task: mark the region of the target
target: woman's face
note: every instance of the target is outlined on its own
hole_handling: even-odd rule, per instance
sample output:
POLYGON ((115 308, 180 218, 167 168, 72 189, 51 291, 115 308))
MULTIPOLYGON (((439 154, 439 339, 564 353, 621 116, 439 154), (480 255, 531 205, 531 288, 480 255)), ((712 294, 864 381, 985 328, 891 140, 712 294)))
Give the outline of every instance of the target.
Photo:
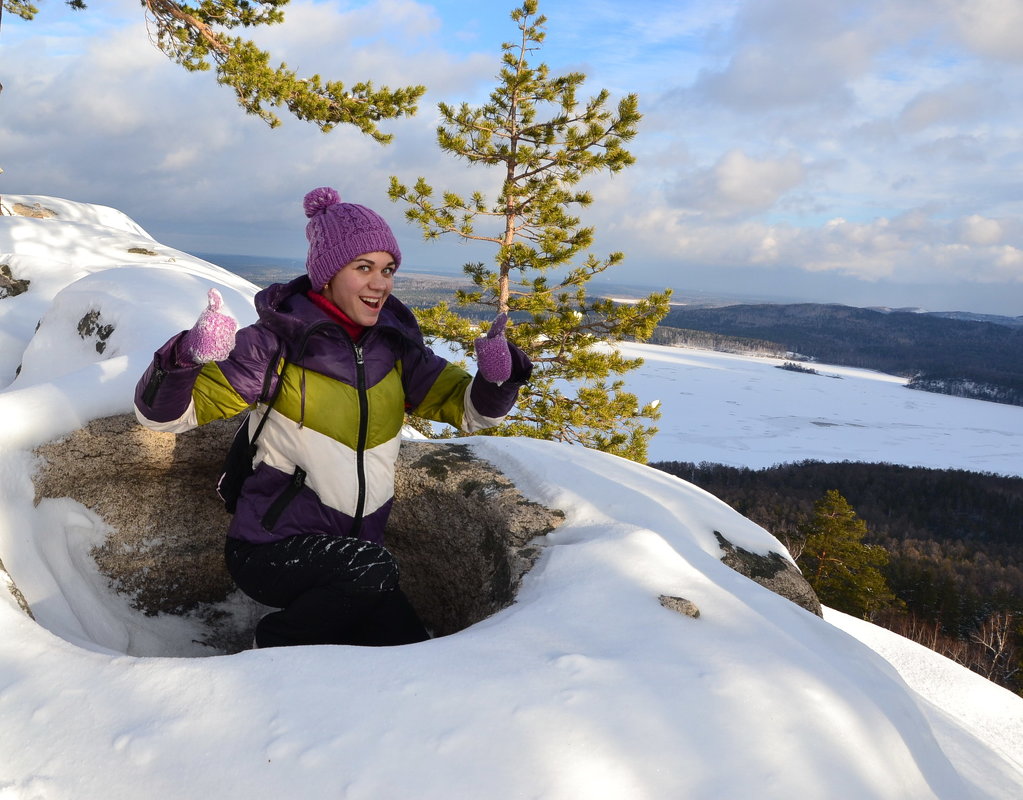
POLYGON ((340 269, 322 290, 322 294, 355 323, 365 326, 372 326, 376 324, 385 301, 392 291, 394 274, 397 268, 392 256, 385 252, 374 252, 361 255, 340 269))

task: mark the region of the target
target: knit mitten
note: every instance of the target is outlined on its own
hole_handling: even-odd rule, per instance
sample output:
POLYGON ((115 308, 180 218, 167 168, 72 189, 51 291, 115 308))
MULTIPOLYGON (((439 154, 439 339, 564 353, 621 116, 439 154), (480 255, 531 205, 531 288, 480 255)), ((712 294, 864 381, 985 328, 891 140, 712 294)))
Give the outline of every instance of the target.
POLYGON ((208 293, 208 306, 200 315, 196 323, 184 336, 181 343, 181 352, 185 354, 196 364, 203 364, 213 361, 220 361, 226 359, 234 347, 237 322, 231 317, 220 312, 223 301, 218 289, 211 288, 208 293))
POLYGON ((507 314, 503 312, 496 317, 486 335, 474 341, 479 374, 486 380, 500 385, 510 378, 512 369, 512 359, 507 340, 504 333, 507 321, 507 314))

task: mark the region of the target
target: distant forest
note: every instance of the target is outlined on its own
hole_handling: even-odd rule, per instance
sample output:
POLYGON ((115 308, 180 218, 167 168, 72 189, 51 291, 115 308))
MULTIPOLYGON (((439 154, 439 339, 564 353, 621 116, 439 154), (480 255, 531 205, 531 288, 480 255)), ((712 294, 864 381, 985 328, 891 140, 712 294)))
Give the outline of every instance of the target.
POLYGON ((881 311, 837 305, 796 304, 788 305, 741 305, 718 307, 675 307, 662 321, 654 340, 661 344, 686 343, 697 331, 754 343, 755 350, 785 352, 796 358, 877 370, 909 378, 912 388, 1023 406, 1023 326, 954 318, 934 314, 881 311))
MULTIPOLYGON (((891 556, 884 573, 889 586, 905 608, 890 611, 874 621, 955 658, 961 647, 976 640, 993 618, 1001 617, 1015 625, 1016 665, 1023 650, 1023 479, 964 471, 921 468, 879 463, 806 461, 759 470, 704 463, 661 462, 650 465, 702 487, 775 535, 795 552, 798 547, 801 525, 812 513, 814 504, 829 490, 838 490, 868 527, 867 543, 883 546, 891 556)), ((1023 670, 991 677, 1017 692, 1023 689, 1023 670)))

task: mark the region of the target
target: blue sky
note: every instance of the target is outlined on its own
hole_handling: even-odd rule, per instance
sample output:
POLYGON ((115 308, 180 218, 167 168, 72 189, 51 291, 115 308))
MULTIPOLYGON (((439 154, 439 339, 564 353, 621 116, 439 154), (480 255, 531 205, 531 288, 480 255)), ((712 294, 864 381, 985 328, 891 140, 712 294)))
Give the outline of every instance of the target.
MULTIPOLYGON (((588 181, 596 202, 581 215, 598 230, 594 253, 625 251, 626 263, 607 274, 610 281, 673 287, 680 301, 690 292, 729 292, 751 297, 1023 314, 1023 0, 778 0, 590 2, 540 0, 548 21, 545 47, 536 57, 557 72, 585 72, 585 94, 638 92, 644 119, 631 147, 638 164, 615 177, 588 181)), ((112 0, 75 13, 56 0, 43 0, 38 19, 25 23, 6 14, 0 40, 4 63, 0 107, 0 192, 59 196, 118 207, 165 243, 185 250, 299 257, 305 252, 301 196, 316 185, 334 185, 345 199, 370 205, 392 221, 410 267, 454 272, 465 262, 491 258, 491 252, 456 242, 425 243, 385 195, 389 175, 411 181, 422 174, 438 188, 492 190, 494 176, 464 167, 439 151, 434 140, 436 103, 485 99, 499 67, 499 44, 517 33, 507 17, 514 4, 393 0, 374 2, 291 2, 284 25, 259 34, 259 41, 291 67, 352 83, 365 78, 393 86, 423 82, 429 89, 416 117, 383 125, 396 139, 386 148, 344 128, 327 134, 292 120, 275 130, 242 113, 210 74, 184 72, 149 44, 141 9, 133 0, 112 0)))

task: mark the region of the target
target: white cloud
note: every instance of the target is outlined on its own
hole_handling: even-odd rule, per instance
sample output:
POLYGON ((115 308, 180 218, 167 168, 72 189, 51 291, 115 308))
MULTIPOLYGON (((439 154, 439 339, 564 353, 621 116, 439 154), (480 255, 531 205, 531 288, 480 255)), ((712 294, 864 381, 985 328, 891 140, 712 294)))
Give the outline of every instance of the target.
POLYGON ((687 211, 721 218, 734 218, 765 211, 773 207, 785 193, 802 183, 807 173, 797 153, 790 153, 780 158, 754 158, 737 149, 725 153, 715 165, 704 171, 685 177, 683 185, 676 190, 675 197, 687 211))
POLYGON ((817 228, 749 221, 733 225, 699 221, 683 214, 669 212, 632 214, 616 225, 616 233, 634 238, 635 246, 626 248, 631 260, 670 259, 677 264, 723 268, 755 266, 765 270, 782 268, 852 277, 865 281, 889 280, 898 283, 1023 283, 1023 234, 1018 223, 977 217, 948 221, 937 219, 920 209, 895 218, 878 218, 864 223, 836 217, 817 228))
POLYGON ((980 245, 990 245, 999 243, 1003 237, 1004 233, 1002 224, 997 220, 984 218, 979 215, 972 215, 962 221, 962 237, 969 243, 980 245))
POLYGON ((408 57, 434 39, 440 27, 440 20, 435 10, 427 5, 409 0, 378 0, 368 3, 355 4, 332 0, 325 2, 299 0, 286 6, 286 23, 254 31, 256 41, 272 53, 271 65, 284 61, 301 75, 319 73, 324 79, 339 78, 348 86, 364 80, 372 80, 375 85, 389 85, 393 88, 410 84, 425 83, 424 78, 434 78, 433 70, 425 64, 414 70, 409 69, 408 57))
POLYGON ((850 104, 849 81, 865 72, 880 45, 872 25, 849 25, 845 4, 820 3, 813 0, 770 0, 770 2, 747 3, 736 19, 735 46, 724 68, 710 68, 704 71, 695 87, 699 95, 739 110, 762 109, 809 104, 830 107, 850 104))
POLYGON ((996 255, 995 262, 996 266, 1002 271, 1003 279, 1008 281, 1023 282, 1023 249, 1009 245, 994 249, 996 255))
POLYGON ((1023 62, 1023 5, 1017 0, 945 0, 945 4, 950 8, 952 19, 962 40, 980 55, 1010 61, 1023 62))
POLYGON ((37 192, 79 198, 128 209, 156 234, 172 237, 177 246, 204 246, 218 230, 234 238, 209 249, 281 253, 304 248, 301 196, 316 185, 334 184, 347 196, 372 205, 398 224, 401 211, 386 200, 386 179, 399 166, 411 164, 410 173, 442 160, 432 137, 437 90, 469 91, 485 73, 480 58, 460 59, 438 48, 436 13, 427 6, 400 0, 384 0, 347 10, 339 4, 300 2, 288 7, 288 23, 259 33, 260 43, 295 70, 321 70, 324 78, 342 77, 347 86, 371 77, 377 86, 423 82, 432 88, 414 119, 381 122, 381 130, 401 133, 402 148, 380 146, 345 125, 328 134, 282 115, 285 123, 276 131, 240 111, 230 90, 217 85, 211 73, 188 73, 169 61, 149 42, 141 14, 123 26, 99 30, 76 49, 68 40, 26 39, 10 62, 0 126, 6 182, 37 192))

